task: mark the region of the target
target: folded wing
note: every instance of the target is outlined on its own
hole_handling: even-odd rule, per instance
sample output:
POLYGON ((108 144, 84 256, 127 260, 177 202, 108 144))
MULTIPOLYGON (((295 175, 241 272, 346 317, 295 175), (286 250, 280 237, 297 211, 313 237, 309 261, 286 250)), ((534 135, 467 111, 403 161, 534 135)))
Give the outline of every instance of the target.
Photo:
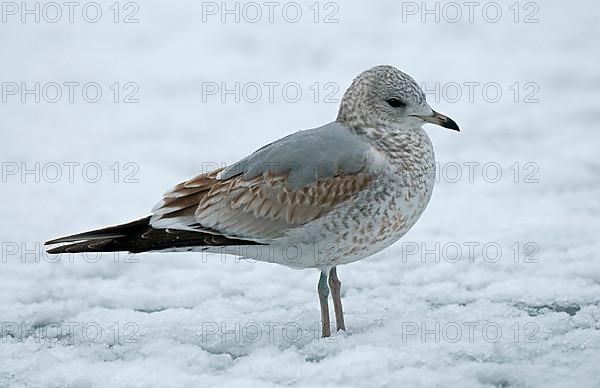
POLYGON ((230 167, 203 174, 176 186, 164 196, 162 201, 154 207, 150 223, 155 228, 166 228, 219 234, 229 238, 237 238, 264 243, 284 236, 291 230, 325 215, 337 207, 343 205, 368 186, 372 179, 366 168, 368 145, 336 122, 320 128, 298 132, 260 149, 253 154, 230 167))

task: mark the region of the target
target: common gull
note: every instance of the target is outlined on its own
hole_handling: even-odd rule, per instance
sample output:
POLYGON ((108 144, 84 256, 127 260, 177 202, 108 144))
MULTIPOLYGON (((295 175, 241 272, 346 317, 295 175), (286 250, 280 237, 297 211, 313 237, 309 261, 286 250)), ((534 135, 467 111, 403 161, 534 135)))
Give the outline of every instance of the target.
POLYGON ((236 255, 298 268, 317 268, 320 272, 317 289, 321 308, 322 336, 330 336, 328 297, 331 289, 337 330, 345 330, 337 266, 366 258, 396 242, 416 223, 429 201, 435 181, 435 162, 432 144, 422 125, 429 122, 459 132, 457 124, 451 119, 433 110, 426 101, 425 94, 411 77, 392 66, 382 65, 367 70, 357 76, 343 96, 336 121, 317 128, 297 132, 267 145, 232 165, 199 175, 176 186, 165 194, 148 216, 128 223, 55 239, 45 244, 62 244, 48 249, 49 253, 105 252, 126 251, 134 253, 153 251, 198 251, 236 255))

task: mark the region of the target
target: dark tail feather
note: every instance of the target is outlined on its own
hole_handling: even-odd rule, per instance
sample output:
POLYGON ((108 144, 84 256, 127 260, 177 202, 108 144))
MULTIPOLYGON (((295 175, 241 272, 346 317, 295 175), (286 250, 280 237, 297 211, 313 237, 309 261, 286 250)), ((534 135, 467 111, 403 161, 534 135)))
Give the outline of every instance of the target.
POLYGON ((95 230, 72 235, 62 237, 45 242, 45 245, 86 240, 95 240, 111 238, 122 237, 134 233, 142 228, 148 227, 149 225, 150 216, 127 223, 95 230))
POLYGON ((250 241, 233 239, 217 234, 169 229, 156 229, 149 225, 150 216, 138 220, 123 224, 59 238, 48 241, 44 245, 72 242, 74 243, 48 249, 47 252, 51 254, 93 252, 108 252, 127 251, 136 253, 174 248, 188 248, 204 246, 249 245, 256 245, 257 243, 250 241))

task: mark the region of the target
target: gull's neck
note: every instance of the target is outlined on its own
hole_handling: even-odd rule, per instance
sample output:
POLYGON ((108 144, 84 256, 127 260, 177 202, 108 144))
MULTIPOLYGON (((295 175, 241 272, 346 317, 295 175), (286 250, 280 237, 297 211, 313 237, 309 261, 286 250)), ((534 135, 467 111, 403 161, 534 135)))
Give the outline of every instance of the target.
POLYGON ((390 162, 398 167, 403 168, 410 166, 414 168, 415 163, 421 164, 423 168, 428 169, 433 168, 434 160, 433 148, 428 135, 421 126, 405 127, 397 123, 392 123, 379 120, 362 123, 340 123, 348 128, 356 135, 364 138, 377 150, 387 155, 390 162))
POLYGON ((420 125, 407 127, 395 122, 391 122, 379 119, 363 120, 343 121, 338 119, 337 122, 345 127, 358 136, 365 137, 368 141, 374 145, 380 145, 385 148, 393 147, 394 143, 401 143, 405 140, 413 138, 418 139, 425 137, 429 141, 428 136, 420 125))

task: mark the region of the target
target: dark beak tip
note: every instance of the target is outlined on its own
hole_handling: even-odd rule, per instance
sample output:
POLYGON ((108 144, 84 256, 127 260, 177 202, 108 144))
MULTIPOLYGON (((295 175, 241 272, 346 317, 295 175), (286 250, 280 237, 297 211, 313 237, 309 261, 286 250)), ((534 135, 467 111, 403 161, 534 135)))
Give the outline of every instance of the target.
POLYGON ((440 115, 441 116, 440 125, 445 128, 455 131, 460 132, 460 129, 457 123, 452 119, 446 116, 440 115))
POLYGON ((434 111, 433 117, 424 118, 425 121, 432 123, 451 130, 455 131, 460 132, 460 129, 458 125, 454 120, 449 117, 434 111))
POLYGON ((445 123, 444 127, 455 131, 460 132, 460 129, 456 122, 449 118, 447 123, 445 123))

